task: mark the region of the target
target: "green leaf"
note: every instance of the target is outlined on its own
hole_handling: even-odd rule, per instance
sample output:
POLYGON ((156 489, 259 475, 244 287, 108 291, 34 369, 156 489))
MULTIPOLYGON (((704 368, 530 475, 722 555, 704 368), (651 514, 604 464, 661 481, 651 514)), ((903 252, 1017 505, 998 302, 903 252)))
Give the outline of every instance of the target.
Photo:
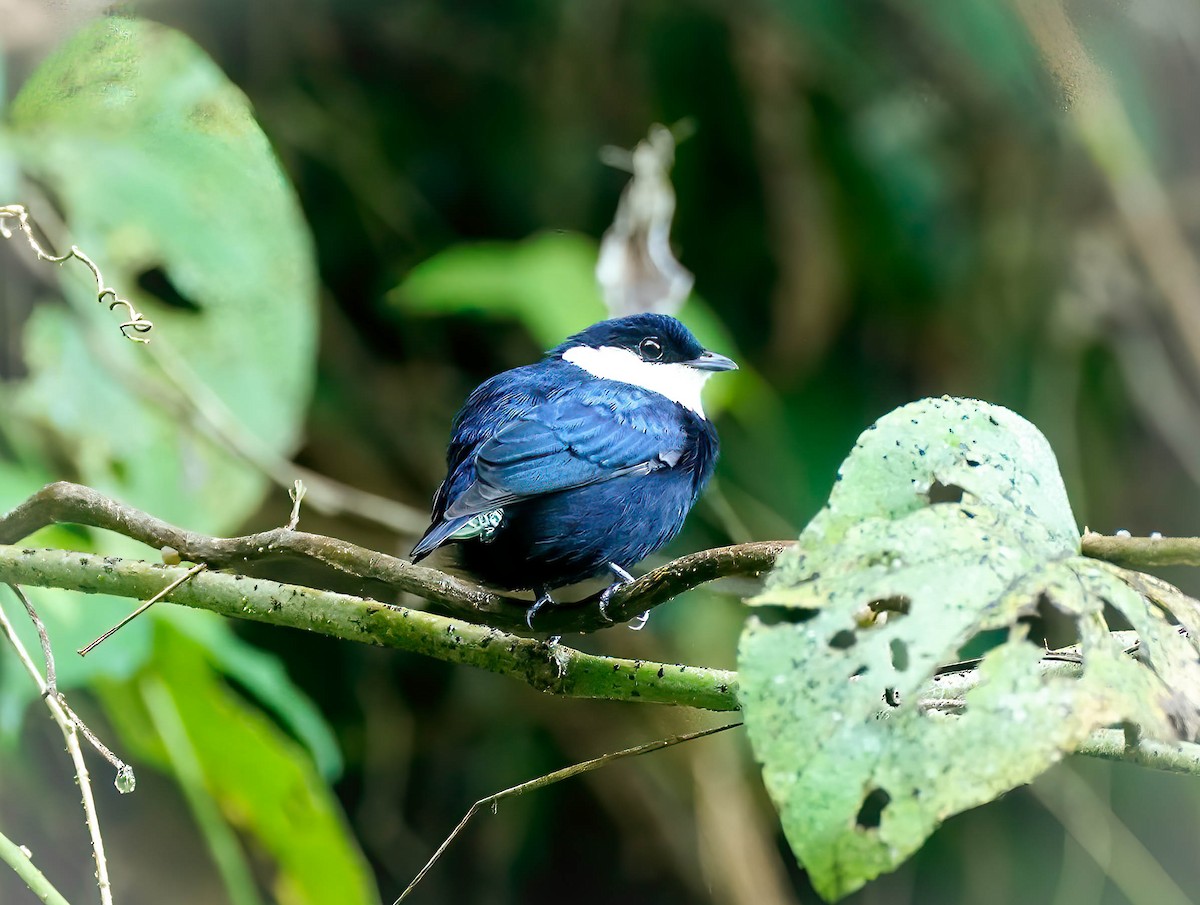
POLYGON ((337 778, 342 772, 343 760, 336 738, 320 711, 292 680, 278 658, 255 647, 242 639, 234 632, 230 622, 212 614, 190 609, 173 607, 168 612, 173 626, 206 649, 211 663, 249 692, 269 711, 306 747, 322 776, 327 779, 337 778))
POLYGON ((471 312, 519 320, 546 349, 558 344, 567 336, 608 316, 594 277, 597 249, 594 241, 580 234, 564 233, 542 233, 518 243, 492 242, 456 245, 415 266, 401 285, 388 294, 389 302, 411 311, 446 314, 471 312))
POLYGON ((295 198, 244 96, 193 42, 169 28, 135 19, 106 18, 84 29, 39 67, 17 96, 10 113, 10 142, 25 173, 50 189, 65 213, 68 241, 81 247, 101 268, 107 281, 156 323, 149 348, 119 341, 117 313, 97 303, 89 275, 76 261, 61 267, 64 290, 77 307, 74 318, 44 307, 26 326, 25 349, 30 378, 15 389, 15 414, 52 434, 86 483, 195 529, 216 533, 236 525, 256 508, 267 483, 254 467, 200 436, 193 417, 181 417, 175 383, 186 385, 209 420, 223 421, 257 451, 284 455, 297 444, 312 386, 315 360, 316 271, 310 239, 295 198), (149 273, 152 289, 139 289, 139 279, 149 273))
POLYGON ((179 779, 234 899, 244 902, 256 901, 245 863, 248 853, 241 850, 229 827, 271 861, 270 900, 289 905, 322 905, 333 902, 355 905, 379 902, 372 878, 333 795, 316 772, 306 752, 255 709, 233 693, 208 661, 208 655, 195 641, 160 623, 155 638, 155 655, 152 666, 132 682, 108 686, 103 692, 106 708, 123 742, 140 759, 168 769, 179 779), (210 811, 214 803, 221 820, 210 811))
POLYGON ((797 551, 783 558, 756 604, 780 618, 750 618, 738 648, 742 702, 750 737, 791 846, 822 897, 834 901, 901 863, 948 817, 1031 780, 1077 747, 1096 727, 1132 722, 1151 735, 1169 739, 1200 726, 1200 662, 1196 645, 1165 620, 1163 604, 1151 604, 1131 587, 1137 576, 1078 555, 1079 538, 1053 454, 1037 428, 1007 410, 977 401, 945 398, 912 403, 884 417, 863 434, 842 467, 828 504, 802 533, 797 551), (922 705, 937 666, 957 660, 964 646, 999 631, 1003 639, 984 655, 977 684, 951 712, 922 705), (1053 670, 1041 666, 1044 648, 1028 634, 1032 616, 1065 622, 1078 639, 1083 668, 1053 670), (1106 604, 1129 620, 1140 635, 1143 657, 1128 657, 1104 621, 1106 604))

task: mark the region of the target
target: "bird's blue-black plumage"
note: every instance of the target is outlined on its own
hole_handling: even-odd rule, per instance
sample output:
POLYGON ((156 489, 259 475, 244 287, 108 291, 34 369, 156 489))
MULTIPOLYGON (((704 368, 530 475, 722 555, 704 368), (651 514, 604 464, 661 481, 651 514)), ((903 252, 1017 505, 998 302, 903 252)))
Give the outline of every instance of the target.
POLYGON ((635 350, 649 336, 659 344, 658 363, 687 362, 708 354, 678 321, 659 315, 637 315, 593 326, 550 351, 544 361, 496 375, 473 392, 456 418, 447 456, 448 475, 435 496, 431 527, 412 552, 415 561, 449 540, 476 516, 502 510, 503 520, 487 540, 473 538, 460 541, 463 565, 489 583, 506 588, 554 588, 594 576, 611 564, 631 566, 673 539, 712 473, 718 453, 717 433, 705 418, 661 394, 633 384, 597 377, 562 358, 573 346, 615 346, 635 350))

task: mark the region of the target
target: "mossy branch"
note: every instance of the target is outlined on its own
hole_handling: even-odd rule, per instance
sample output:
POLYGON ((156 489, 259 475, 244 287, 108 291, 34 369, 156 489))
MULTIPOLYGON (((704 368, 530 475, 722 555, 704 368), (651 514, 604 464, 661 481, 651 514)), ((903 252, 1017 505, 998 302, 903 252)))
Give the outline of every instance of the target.
MULTIPOLYGON (((14 544, 47 525, 69 523, 113 531, 157 549, 168 546, 177 550, 183 559, 217 568, 244 568, 248 563, 299 557, 313 560, 344 573, 381 582, 394 589, 420 597, 444 611, 499 628, 525 630, 525 613, 531 601, 495 593, 472 582, 337 539, 283 528, 237 538, 215 538, 181 529, 79 484, 59 482, 47 486, 0 519, 0 544, 14 544)), ((758 576, 769 570, 780 552, 795 542, 768 541, 718 548, 684 556, 650 572, 614 593, 608 607, 611 623, 599 613, 599 593, 574 603, 541 610, 535 627, 546 633, 589 632, 624 622, 703 583, 730 576, 758 576)))
MULTIPOLYGON (((168 602, 265 623, 315 631, 328 636, 396 648, 515 677, 540 690, 566 696, 679 704, 720 711, 736 710, 735 675, 730 671, 589 655, 560 644, 550 644, 459 619, 352 596, 222 572, 201 571, 164 598, 168 602)), ((150 597, 186 572, 187 568, 76 552, 0 546, 0 581, 139 599, 150 597)))
POLYGON ((1081 543, 1083 555, 1107 561, 1122 567, 1142 570, 1170 566, 1200 566, 1200 537, 1134 537, 1122 535, 1104 535, 1085 530, 1081 543))

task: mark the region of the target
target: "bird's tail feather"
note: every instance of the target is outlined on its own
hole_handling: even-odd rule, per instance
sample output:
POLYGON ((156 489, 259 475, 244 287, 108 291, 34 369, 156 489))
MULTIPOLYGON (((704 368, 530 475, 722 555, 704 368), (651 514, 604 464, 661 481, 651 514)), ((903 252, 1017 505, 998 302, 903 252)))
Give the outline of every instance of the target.
POLYGON ((489 541, 504 519, 504 510, 500 508, 488 511, 445 519, 431 526, 412 551, 411 558, 415 562, 427 555, 440 545, 448 541, 478 538, 489 541))
POLYGON ((444 543, 460 528, 469 520, 465 516, 438 522, 432 525, 414 547, 410 554, 411 561, 415 563, 427 556, 444 543))

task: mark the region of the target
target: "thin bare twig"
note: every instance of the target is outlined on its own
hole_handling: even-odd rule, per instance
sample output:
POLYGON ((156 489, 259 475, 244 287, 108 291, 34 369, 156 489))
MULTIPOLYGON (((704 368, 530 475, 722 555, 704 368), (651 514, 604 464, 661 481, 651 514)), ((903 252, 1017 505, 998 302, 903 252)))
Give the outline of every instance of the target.
POLYGON ((297 528, 299 522, 301 506, 307 493, 307 487, 301 479, 295 479, 293 488, 289 490, 289 496, 293 502, 293 506, 289 520, 285 527, 286 530, 293 531, 297 528))
POLYGON ((10 584, 9 587, 23 605, 38 634, 42 649, 46 673, 47 694, 58 696, 55 663, 47 631, 43 622, 30 601, 19 586, 10 584))
POLYGON ((1142 569, 1177 565, 1200 566, 1200 537, 1139 537, 1103 535, 1086 530, 1081 541, 1083 555, 1107 561, 1121 567, 1142 569))
MULTIPOLYGON (((181 529, 78 484, 57 482, 42 489, 0 519, 0 543, 11 544, 50 524, 71 523, 113 531, 159 549, 168 545, 188 560, 215 568, 244 567, 249 564, 294 557, 312 559, 342 573, 377 581, 430 602, 439 609, 508 630, 522 631, 529 601, 494 592, 464 579, 333 538, 281 528, 237 538, 215 538, 181 529)), ((708 581, 731 576, 760 576, 771 568, 779 554, 796 542, 779 540, 739 544, 686 555, 650 572, 615 592, 608 606, 611 623, 598 612, 599 593, 539 612, 535 628, 548 633, 589 632, 619 624, 708 581)), ((1200 538, 1136 538, 1085 533, 1082 540, 1083 554, 1127 567, 1143 568, 1167 565, 1200 565, 1200 538)))
POLYGON ((641 755, 742 726, 740 722, 720 726, 658 740, 608 754, 558 770, 478 800, 470 808, 455 828, 392 905, 398 905, 411 893, 476 813, 486 805, 495 813, 498 803, 502 800, 518 796, 605 766, 623 758, 641 755))
POLYGON ((207 564, 201 563, 192 567, 185 573, 174 580, 160 591, 148 599, 131 613, 82 648, 76 652, 81 656, 85 656, 97 646, 127 624, 195 575, 207 568, 207 564))
POLYGON ((188 365, 186 357, 174 353, 168 342, 162 341, 151 348, 150 357, 158 367, 158 383, 148 383, 133 373, 126 363, 107 358, 106 363, 133 392, 160 405, 186 413, 191 424, 202 434, 260 471, 280 488, 291 488, 297 476, 307 484, 307 505, 331 517, 342 515, 371 522, 403 536, 418 536, 428 524, 427 513, 391 499, 328 477, 298 465, 266 445, 242 423, 229 407, 188 365))
POLYGON ((107 303, 110 311, 120 307, 125 309, 128 320, 120 325, 121 334, 134 342, 148 343, 149 339, 144 335, 152 330, 154 324, 135 308, 131 302, 118 294, 115 289, 106 285, 99 267, 79 248, 73 245, 65 255, 53 255, 35 237, 33 223, 26 208, 19 204, 0 206, 0 238, 12 239, 15 234, 7 221, 15 221, 17 230, 23 234, 39 260, 60 264, 73 258, 79 261, 89 269, 95 281, 97 289, 97 300, 102 304, 107 303))
MULTIPOLYGON (((208 610, 220 615, 319 632, 330 637, 390 647, 511 676, 545 692, 567 696, 673 704, 725 711, 737 709, 735 675, 727 670, 590 655, 563 645, 516 636, 466 620, 391 605, 353 596, 208 569, 196 575, 167 596, 170 603, 208 610)), ((185 568, 63 550, 37 550, 0 545, 0 581, 143 599, 154 594, 173 578, 185 574, 185 568)))
POLYGON ((9 587, 22 603, 38 633, 44 659, 46 674, 46 689, 42 694, 56 700, 88 742, 113 766, 117 773, 115 784, 122 793, 133 791, 136 781, 132 768, 110 750, 73 710, 62 693, 57 688, 55 662, 47 631, 43 622, 30 601, 19 586, 10 583, 9 587))
POLYGON ((112 896, 106 856, 88 770, 78 738, 77 724, 61 705, 58 695, 51 695, 49 688, 20 639, 2 606, 0 606, 0 630, 15 649, 20 660, 33 679, 52 716, 62 731, 67 748, 75 768, 76 780, 81 792, 86 825, 89 832, 96 869, 97 884, 102 905, 112 905, 112 896))

